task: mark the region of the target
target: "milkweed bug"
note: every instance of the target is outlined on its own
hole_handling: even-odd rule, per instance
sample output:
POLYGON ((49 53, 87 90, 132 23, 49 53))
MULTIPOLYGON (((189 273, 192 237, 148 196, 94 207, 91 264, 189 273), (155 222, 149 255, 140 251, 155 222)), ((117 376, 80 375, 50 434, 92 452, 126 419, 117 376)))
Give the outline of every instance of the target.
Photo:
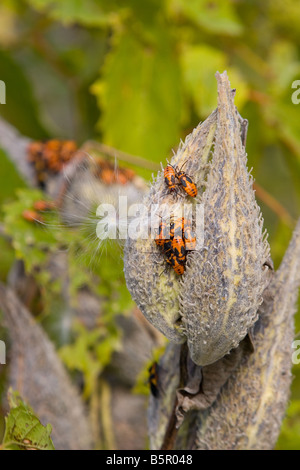
POLYGON ((101 171, 101 179, 105 184, 109 185, 114 183, 115 181, 115 174, 113 169, 106 168, 101 171))
POLYGON ((179 217, 179 218, 171 220, 170 225, 162 220, 159 225, 159 231, 155 238, 155 242, 160 248, 162 253, 165 255, 167 264, 173 267, 176 274, 182 275, 185 270, 187 251, 196 249, 196 237, 192 229, 191 222, 183 217, 179 217))
POLYGON ((174 191, 175 190, 176 182, 176 174, 175 170, 171 165, 167 165, 165 169, 164 170, 164 179, 165 183, 170 191, 174 191))
POLYGON ((161 221, 159 225, 158 233, 155 237, 155 241, 157 245, 163 247, 165 242, 164 231, 165 224, 161 221))
POLYGON ((108 185, 116 183, 118 184, 125 185, 134 179, 136 173, 132 170, 127 168, 118 168, 116 169, 114 165, 109 161, 101 158, 97 158, 96 162, 96 166, 94 170, 94 174, 97 179, 99 178, 103 183, 108 185))
POLYGON ((33 208, 37 211, 45 211, 53 209, 55 206, 55 204, 53 202, 49 201, 40 200, 35 202, 34 201, 33 208))
POLYGON ((184 225, 184 231, 183 235, 185 240, 186 248, 187 252, 189 250, 195 250, 196 246, 196 236, 194 232, 192 230, 191 223, 190 221, 186 221, 186 222, 184 225))
POLYGON ((171 224, 170 234, 170 238, 183 238, 185 242, 187 251, 190 250, 194 250, 196 245, 196 238, 195 234, 192 230, 191 223, 191 221, 186 219, 182 217, 183 218, 178 218, 174 221, 171 224))
POLYGON ((185 192, 191 197, 197 197, 197 189, 196 185, 192 180, 182 169, 184 165, 185 165, 187 161, 181 166, 180 170, 177 166, 175 169, 172 165, 168 164, 164 170, 164 179, 167 186, 171 191, 175 191, 176 182, 176 178, 178 179, 185 192))
POLYGON ((128 168, 122 168, 121 170, 124 175, 127 179, 127 181, 131 181, 133 180, 135 176, 135 172, 132 169, 128 168))
POLYGON ((196 197, 197 195, 197 188, 195 184, 192 180, 185 172, 181 171, 179 171, 176 175, 180 182, 185 192, 191 197, 196 197))
POLYGON ((126 175, 122 172, 118 172, 117 177, 116 175, 116 180, 118 184, 125 185, 129 182, 128 181, 126 175))
POLYGON ((77 149, 77 144, 73 141, 61 141, 56 139, 52 139, 44 142, 35 141, 37 142, 31 142, 28 147, 28 159, 35 169, 37 179, 41 186, 44 186, 47 179, 51 174, 54 175, 61 171, 66 163, 70 161, 76 153, 77 149))
POLYGON ((148 370, 149 374, 149 381, 150 389, 152 394, 156 399, 159 395, 158 382, 158 365, 155 361, 149 368, 148 370))
POLYGON ((71 140, 66 140, 68 141, 63 141, 61 147, 60 151, 60 155, 61 159, 65 162, 67 162, 70 160, 77 150, 77 146, 75 142, 71 140))
POLYGON ((164 243, 162 250, 164 254, 167 258, 173 253, 172 248, 172 241, 170 240, 165 240, 164 243))
POLYGON ((181 264, 185 263, 186 259, 186 252, 185 243, 183 239, 181 238, 174 238, 173 240, 172 238, 171 245, 172 251, 175 256, 176 260, 181 264))
POLYGON ((181 275, 184 273, 185 269, 185 265, 182 263, 180 263, 174 254, 175 253, 171 253, 168 257, 167 259, 167 263, 172 266, 176 274, 181 275))
POLYGON ((161 221, 159 225, 159 228, 158 233, 155 237, 155 241, 157 245, 163 247, 165 242, 165 241, 170 240, 171 237, 172 239, 171 230, 171 226, 163 221, 161 221))
POLYGON ((174 270, 176 274, 182 275, 185 269, 186 255, 185 239, 183 238, 183 234, 185 219, 183 218, 177 218, 176 220, 171 221, 170 225, 165 223, 164 221, 161 221, 159 225, 159 231, 155 239, 156 244, 160 247, 162 252, 166 257, 166 261, 174 270))
POLYGON ((181 217, 174 220, 171 225, 171 231, 170 229, 171 234, 171 238, 182 238, 183 236, 184 229, 185 223, 185 219, 182 217, 181 217))
POLYGON ((37 222, 41 223, 45 221, 44 220, 42 216, 37 212, 33 210, 24 210, 22 214, 22 216, 26 221, 31 222, 37 222))

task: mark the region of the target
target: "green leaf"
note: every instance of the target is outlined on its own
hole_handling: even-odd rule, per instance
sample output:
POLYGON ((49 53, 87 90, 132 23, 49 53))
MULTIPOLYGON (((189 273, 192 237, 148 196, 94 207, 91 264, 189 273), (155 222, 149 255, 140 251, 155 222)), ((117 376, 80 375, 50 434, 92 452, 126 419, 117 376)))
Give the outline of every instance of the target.
POLYGON ((30 6, 41 12, 46 13, 55 20, 58 20, 65 24, 79 23, 87 26, 96 27, 105 25, 110 17, 109 13, 106 13, 106 8, 104 0, 27 0, 30 6))
POLYGON ((298 58, 298 51, 296 45, 290 42, 282 40, 278 40, 272 44, 269 61, 272 68, 273 78, 270 84, 270 94, 273 96, 281 95, 288 90, 290 96, 292 92, 291 85, 294 79, 298 79, 300 72, 300 62, 298 58))
POLYGON ((281 37, 282 35, 282 30, 289 35, 295 35, 295 39, 299 37, 299 27, 300 7, 300 3, 294 0, 284 0, 284 4, 282 0, 274 0, 268 3, 268 11, 266 12, 269 24, 272 24, 272 29, 277 30, 279 29, 278 26, 280 27, 281 37))
POLYGON ((73 371, 80 371, 83 375, 85 384, 84 391, 84 397, 89 398, 94 391, 96 386, 96 382, 99 375, 103 369, 110 361, 112 353, 116 349, 119 344, 118 334, 108 336, 108 333, 105 327, 99 327, 92 330, 88 330, 77 321, 74 326, 76 337, 75 341, 71 344, 66 345, 60 348, 59 355, 66 366, 73 371))
POLYGON ((243 30, 243 26, 236 15, 233 5, 234 1, 222 0, 215 1, 209 0, 173 0, 170 7, 172 11, 178 11, 197 24, 210 32, 220 34, 225 34, 231 36, 236 36, 241 34, 243 30))
POLYGON ((13 43, 17 38, 16 17, 14 12, 9 8, 5 5, 1 4, 0 7, 0 44, 6 47, 13 43))
POLYGON ((22 399, 17 392, 13 392, 10 388, 8 396, 10 411, 8 415, 5 419, 6 424, 6 428, 2 447, 7 450, 54 450, 54 446, 50 436, 51 436, 52 428, 50 424, 43 426, 32 410, 22 399))
MULTIPOLYGON (((163 12, 165 5, 165 1, 157 0, 147 0, 143 1, 139 0, 126 0, 126 2, 123 0, 115 0, 115 7, 122 11, 123 15, 128 14, 130 10, 132 14, 131 19, 135 22, 136 20, 140 21, 147 30, 152 27, 155 23, 155 18, 163 12)), ((144 33, 149 33, 144 29, 144 33)), ((114 1, 114 0, 111 0, 110 3, 114 1)))
POLYGON ((182 99, 180 70, 170 38, 163 29, 157 29, 157 43, 153 45, 145 44, 129 34, 125 34, 117 38, 111 51, 108 55, 102 76, 92 87, 92 91, 97 97, 102 114, 99 126, 103 133, 104 141, 117 148, 158 162, 166 157, 172 146, 178 142, 181 117, 182 99))
POLYGON ((40 122, 37 103, 33 94, 31 83, 29 82, 22 69, 12 58, 8 53, 0 49, 0 54, 1 74, 0 79, 4 81, 6 85, 6 104, 1 106, 1 116, 17 128, 21 133, 34 139, 47 138, 47 133, 40 122))
POLYGON ((0 148, 0 179, 1 183, 0 190, 0 205, 8 198, 14 197, 15 189, 21 187, 25 187, 25 184, 19 174, 16 170, 14 165, 7 157, 5 152, 0 148))
POLYGON ((285 158, 291 169, 291 177, 295 180, 294 188, 300 194, 299 176, 300 174, 300 130, 299 105, 294 105, 291 100, 291 91, 289 90, 286 95, 279 100, 275 100, 269 103, 269 105, 264 107, 262 111, 269 126, 273 126, 275 136, 281 140, 282 144, 283 142, 288 150, 285 155, 285 158))
POLYGON ((294 400, 290 405, 287 411, 286 415, 276 447, 277 450, 300 450, 300 442, 299 438, 300 432, 300 400, 294 400))
POLYGON ((182 64, 186 86, 194 100, 195 106, 197 111, 200 116, 208 115, 217 106, 217 84, 214 75, 217 70, 222 71, 226 69, 226 57, 224 53, 209 46, 198 45, 185 48, 182 55, 182 64))
POLYGON ((240 110, 247 99, 248 89, 246 84, 239 73, 235 68, 228 65, 227 58, 223 52, 210 46, 202 45, 193 45, 184 48, 182 54, 182 66, 186 87, 194 100, 196 110, 201 117, 204 117, 212 112, 217 106, 217 84, 215 78, 216 71, 222 72, 227 69, 231 82, 232 88, 237 88, 238 92, 235 99, 235 103, 240 110))
POLYGON ((160 346, 153 350, 151 359, 147 361, 144 366, 139 373, 136 378, 136 382, 132 390, 134 394, 148 395, 150 391, 149 382, 149 368, 154 362, 159 363, 160 358, 161 358, 165 351, 168 341, 165 337, 164 340, 164 345, 160 346))
POLYGON ((34 267, 40 266, 47 261, 49 252, 57 250, 59 243, 59 239, 63 244, 64 232, 56 230, 54 225, 58 226, 58 222, 57 215, 53 213, 49 213, 49 215, 43 214, 45 220, 45 224, 34 222, 29 222, 23 218, 22 214, 24 210, 31 209, 35 201, 44 200, 44 194, 38 190, 21 189, 17 191, 18 198, 16 201, 3 205, 5 231, 12 239, 12 245, 15 250, 17 258, 23 259, 27 270, 31 273, 34 267))

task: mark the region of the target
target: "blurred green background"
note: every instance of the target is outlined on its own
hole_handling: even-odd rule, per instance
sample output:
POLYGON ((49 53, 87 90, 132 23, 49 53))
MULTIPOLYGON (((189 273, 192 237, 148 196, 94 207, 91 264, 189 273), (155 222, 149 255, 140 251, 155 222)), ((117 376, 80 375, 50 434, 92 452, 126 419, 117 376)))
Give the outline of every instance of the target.
MULTIPOLYGON (((188 133, 217 106, 215 71, 227 70, 232 87, 237 89, 236 104, 242 116, 249 120, 247 147, 250 168, 258 185, 258 195, 269 236, 274 264, 278 266, 289 241, 295 221, 300 213, 300 106, 291 102, 293 80, 300 79, 300 38, 299 31, 300 3, 295 0, 217 0, 2 0, 0 7, 0 77, 7 85, 6 105, 0 105, 0 115, 24 134, 34 139, 55 138, 74 139, 80 144, 92 137, 121 150, 158 163, 165 160, 188 133)), ((281 449, 300 449, 300 366, 295 366, 290 406, 277 447, 281 449)), ((0 204, 14 200, 17 189, 25 185, 0 149, 0 204)), ((0 279, 5 280, 16 253, 1 239, 0 279)), ((143 167, 137 169, 143 177, 150 177, 150 173, 143 167)), ((300 314, 296 318, 296 333, 300 330, 300 314)))

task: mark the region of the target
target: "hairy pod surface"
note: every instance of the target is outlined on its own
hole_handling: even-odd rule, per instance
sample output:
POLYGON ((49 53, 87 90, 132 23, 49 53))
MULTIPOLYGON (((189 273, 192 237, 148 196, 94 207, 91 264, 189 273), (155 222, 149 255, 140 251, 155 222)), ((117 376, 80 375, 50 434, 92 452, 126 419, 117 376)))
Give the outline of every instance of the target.
MULTIPOLYGON (((251 335, 253 351, 249 353, 244 347, 245 340, 240 343, 239 347, 214 364, 199 368, 202 374, 201 385, 198 390, 198 397, 187 393, 184 399, 194 400, 194 405, 185 417, 184 422, 178 433, 173 440, 172 449, 223 450, 272 450, 276 443, 289 398, 291 381, 292 345, 294 337, 294 315, 297 310, 297 301, 300 283, 300 218, 278 272, 268 271, 269 284, 264 293, 264 300, 259 309, 259 318, 252 329, 251 335)), ((158 400, 151 398, 149 409, 149 429, 151 449, 160 449, 167 433, 168 425, 174 418, 174 402, 180 386, 180 347, 170 343, 160 362, 161 373, 159 377, 162 392, 158 400)))
POLYGON ((262 218, 255 200, 252 178, 247 169, 247 160, 241 137, 241 124, 233 101, 234 97, 226 75, 217 75, 219 94, 217 128, 214 150, 206 190, 203 195, 204 213, 204 245, 202 250, 193 252, 190 257, 180 294, 182 321, 184 325, 191 355, 195 363, 203 366, 215 362, 237 346, 257 319, 257 313, 267 281, 268 268, 265 264, 269 255, 269 247, 263 237, 262 218))
POLYGON ((279 434, 289 397, 292 378, 291 370, 292 356, 292 344, 294 337, 294 324, 293 317, 297 310, 297 301, 300 283, 300 219, 299 219, 288 248, 279 269, 274 275, 270 285, 264 295, 264 302, 259 310, 259 320, 255 326, 253 335, 254 353, 244 358, 235 374, 231 377, 214 404, 207 412, 200 412, 197 421, 195 434, 196 438, 193 447, 200 450, 209 449, 243 449, 252 450, 259 449, 270 450, 274 448, 279 434))
MULTIPOLYGON (((128 238, 125 247, 124 254, 125 276, 128 288, 133 298, 144 315, 152 324, 173 342, 180 343, 187 341, 181 321, 180 304, 179 296, 181 288, 181 279, 172 269, 166 269, 166 264, 161 252, 152 239, 143 240, 139 239, 135 240, 128 238)), ((199 125, 186 139, 185 143, 181 145, 177 153, 172 160, 172 165, 180 167, 186 162, 185 169, 188 173, 193 175, 195 182, 200 189, 205 183, 205 178, 207 171, 207 166, 215 134, 217 122, 217 113, 215 110, 205 122, 199 125)), ((152 207, 157 207, 158 216, 162 215, 162 206, 168 207, 174 204, 178 207, 188 200, 185 191, 176 194, 170 193, 165 184, 163 172, 159 172, 150 189, 149 194, 145 197, 144 202, 150 212, 152 207)), ((197 198, 190 203, 194 204, 199 200, 197 198)))
POLYGON ((128 288, 145 317, 172 341, 179 343, 187 341, 192 360, 202 366, 213 363, 237 346, 257 319, 257 313, 267 281, 269 247, 263 236, 262 219, 252 187, 252 178, 247 169, 247 159, 242 140, 243 131, 240 117, 234 105, 234 96, 226 72, 217 75, 218 87, 218 107, 205 122, 198 126, 179 149, 170 164, 180 169, 184 163, 184 170, 196 184, 198 191, 197 198, 190 198, 180 190, 174 194, 169 192, 164 183, 163 173, 159 173, 144 203, 150 208, 154 204, 158 205, 158 215, 161 204, 204 204, 204 246, 199 250, 188 253, 185 273, 179 277, 169 269, 164 270, 164 261, 159 250, 151 240, 128 240, 125 249, 125 274, 128 288))

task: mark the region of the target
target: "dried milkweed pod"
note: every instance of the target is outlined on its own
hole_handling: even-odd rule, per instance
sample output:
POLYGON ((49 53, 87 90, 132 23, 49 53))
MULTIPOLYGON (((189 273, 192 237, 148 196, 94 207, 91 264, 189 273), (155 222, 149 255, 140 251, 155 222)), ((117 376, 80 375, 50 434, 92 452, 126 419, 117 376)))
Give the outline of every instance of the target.
POLYGON ((253 328, 252 335, 253 350, 249 349, 249 338, 244 339, 239 346, 214 364, 202 367, 198 366, 192 376, 194 383, 189 379, 186 371, 185 384, 181 383, 182 378, 181 353, 182 347, 170 343, 160 362, 160 372, 158 379, 161 394, 158 400, 151 397, 149 409, 149 435, 151 449, 166 448, 170 449, 225 450, 250 450, 257 449, 272 450, 276 443, 289 398, 291 381, 292 346, 294 337, 293 317, 297 309, 297 301, 300 282, 300 218, 278 272, 269 271, 270 282, 264 293, 264 300, 258 311, 259 317, 253 328), (182 411, 188 411, 180 429, 177 422, 180 390, 184 385, 185 393, 180 396, 182 411), (177 412, 175 405, 177 399, 177 412))
POLYGON ((255 200, 251 176, 248 172, 246 154, 242 141, 240 120, 233 102, 233 95, 226 74, 221 75, 217 74, 219 98, 217 128, 214 150, 210 171, 207 178, 207 186, 202 199, 204 206, 204 248, 193 253, 183 281, 183 288, 181 292, 181 314, 192 359, 199 365, 206 365, 214 362, 236 347, 245 336, 257 318, 257 310, 262 301, 262 295, 267 283, 269 247, 263 236, 262 217, 255 200))
MULTIPOLYGON (((165 269, 165 262, 160 250, 155 246, 154 239, 150 238, 133 240, 129 238, 125 246, 125 275, 128 288, 133 298, 146 318, 172 341, 179 343, 186 341, 185 331, 181 319, 180 292, 182 288, 182 279, 171 269, 165 269)), ((177 153, 172 160, 172 165, 180 167, 186 163, 185 171, 192 175, 198 188, 203 188, 207 171, 207 165, 213 144, 217 122, 217 114, 215 110, 205 122, 198 126, 180 147, 177 153)), ((149 194, 145 197, 144 202, 150 213, 152 207, 170 206, 176 203, 178 207, 186 201, 186 194, 181 193, 171 194, 166 187, 163 172, 159 172, 150 189, 149 194)), ((198 191, 198 197, 191 203, 196 205, 202 191, 198 191)))
MULTIPOLYGON (((247 162, 243 139, 243 122, 234 104, 234 94, 225 72, 216 75, 218 84, 218 107, 205 122, 198 126, 179 149, 170 164, 176 168, 185 165, 184 171, 190 175, 198 189, 198 196, 189 202, 194 205, 202 204, 204 211, 204 242, 202 247, 188 254, 185 272, 180 277, 168 269, 161 275, 164 264, 160 251, 153 244, 153 240, 128 240, 125 249, 125 272, 128 288, 146 318, 172 341, 181 342, 187 341, 192 360, 202 366, 213 363, 238 346, 256 320, 258 308, 262 302, 262 294, 267 284, 267 274, 269 262, 269 246, 264 238, 261 213, 256 203, 252 183, 252 178, 247 169, 247 162)), ((164 204, 169 205, 175 203, 183 205, 187 200, 187 195, 179 191, 175 195, 167 190, 162 173, 159 173, 145 201, 147 207, 164 204)))
POLYGON ((196 424, 194 449, 240 449, 256 450, 260 449, 269 450, 274 448, 279 434, 289 397, 292 378, 291 370, 292 356, 292 344, 294 336, 294 319, 300 283, 300 218, 278 271, 271 278, 271 282, 264 294, 264 301, 259 310, 259 319, 255 325, 253 332, 253 342, 254 350, 253 354, 244 357, 235 374, 231 376, 219 397, 207 413, 199 413, 196 424))

